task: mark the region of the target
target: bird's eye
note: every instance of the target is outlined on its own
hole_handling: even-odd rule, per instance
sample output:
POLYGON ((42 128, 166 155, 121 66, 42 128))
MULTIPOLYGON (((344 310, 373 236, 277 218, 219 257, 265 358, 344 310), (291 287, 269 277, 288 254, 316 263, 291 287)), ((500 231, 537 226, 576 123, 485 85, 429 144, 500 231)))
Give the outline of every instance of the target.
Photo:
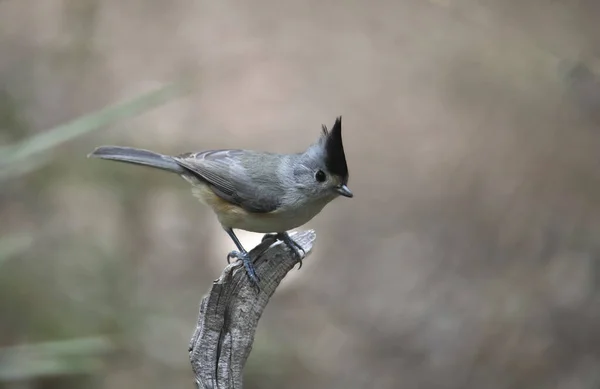
POLYGON ((318 170, 315 175, 315 179, 319 182, 324 182, 326 179, 326 175, 322 170, 318 170))

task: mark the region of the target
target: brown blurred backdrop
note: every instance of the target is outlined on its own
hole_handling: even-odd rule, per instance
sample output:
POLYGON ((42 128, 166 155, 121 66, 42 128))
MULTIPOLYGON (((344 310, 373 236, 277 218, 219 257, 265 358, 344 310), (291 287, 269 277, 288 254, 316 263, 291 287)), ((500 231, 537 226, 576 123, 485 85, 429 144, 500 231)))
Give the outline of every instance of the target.
MULTIPOLYGON (((234 247, 209 211, 198 204, 183 179, 147 169, 84 158, 100 144, 130 145, 170 153, 216 148, 238 147, 287 152, 300 151, 318 137, 321 123, 331 125, 338 114, 344 116, 344 138, 355 198, 336 200, 306 227, 318 230, 314 254, 286 280, 264 313, 246 371, 248 388, 380 389, 405 388, 543 388, 594 389, 600 387, 600 84, 597 77, 600 52, 600 5, 597 1, 485 0, 323 1, 89 0, 0 0, 0 145, 6 145, 191 73, 199 82, 193 94, 57 148, 48 166, 0 185, 0 235, 19 234, 30 239, 28 248, 0 263, 0 388, 185 388, 194 386, 187 350, 201 298, 224 265, 226 253, 234 247)), ((244 243, 257 238, 244 235, 244 243)))

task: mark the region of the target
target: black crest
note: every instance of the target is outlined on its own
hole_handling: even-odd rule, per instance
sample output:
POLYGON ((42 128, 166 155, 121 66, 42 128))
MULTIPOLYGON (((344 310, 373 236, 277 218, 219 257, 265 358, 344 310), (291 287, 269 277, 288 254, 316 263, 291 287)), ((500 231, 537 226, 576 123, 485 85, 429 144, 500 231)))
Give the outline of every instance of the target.
POLYGON ((325 164, 330 173, 340 176, 345 183, 348 179, 349 174, 342 141, 341 126, 342 128, 342 119, 340 115, 336 120, 331 130, 328 130, 326 126, 322 124, 323 135, 322 139, 325 151, 325 164))

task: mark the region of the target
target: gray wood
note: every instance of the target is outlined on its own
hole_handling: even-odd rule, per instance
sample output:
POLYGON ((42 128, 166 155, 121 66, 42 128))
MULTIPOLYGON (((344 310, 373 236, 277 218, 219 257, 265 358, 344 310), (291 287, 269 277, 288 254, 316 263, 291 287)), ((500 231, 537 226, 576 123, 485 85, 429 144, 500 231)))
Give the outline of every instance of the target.
MULTIPOLYGON (((284 277, 298 262, 288 247, 280 242, 275 243, 274 238, 269 237, 249 253, 255 261, 256 271, 261 280, 261 291, 259 292, 250 284, 242 266, 238 263, 227 265, 220 278, 214 282, 209 292, 201 301, 198 321, 189 346, 189 355, 197 386, 201 389, 240 389, 243 385, 243 369, 252 348, 256 327, 266 305, 284 277), (264 251, 262 255, 257 255, 264 251)), ((311 252, 316 236, 315 231, 309 230, 296 233, 289 233, 291 237, 305 249, 306 257, 311 252)))

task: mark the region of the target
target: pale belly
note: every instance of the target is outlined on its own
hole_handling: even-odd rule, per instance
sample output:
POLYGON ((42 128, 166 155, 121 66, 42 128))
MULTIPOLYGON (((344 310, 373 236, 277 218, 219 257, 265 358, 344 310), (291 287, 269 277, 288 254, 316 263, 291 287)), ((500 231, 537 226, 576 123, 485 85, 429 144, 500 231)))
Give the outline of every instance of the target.
POLYGON ((255 214, 249 213, 244 215, 226 214, 217 215, 222 225, 237 229, 260 233, 271 233, 288 231, 301 226, 305 224, 313 218, 322 210, 326 203, 324 204, 313 204, 304 206, 297 210, 291 211, 283 211, 266 214, 255 214))
POLYGON ((259 233, 268 233, 285 232, 303 225, 309 221, 318 214, 331 199, 325 199, 301 205, 294 209, 280 210, 269 213, 250 213, 237 206, 232 205, 217 197, 207 186, 191 177, 183 177, 189 182, 193 184, 192 192, 201 202, 207 205, 214 211, 223 227, 228 228, 239 229, 259 233))

